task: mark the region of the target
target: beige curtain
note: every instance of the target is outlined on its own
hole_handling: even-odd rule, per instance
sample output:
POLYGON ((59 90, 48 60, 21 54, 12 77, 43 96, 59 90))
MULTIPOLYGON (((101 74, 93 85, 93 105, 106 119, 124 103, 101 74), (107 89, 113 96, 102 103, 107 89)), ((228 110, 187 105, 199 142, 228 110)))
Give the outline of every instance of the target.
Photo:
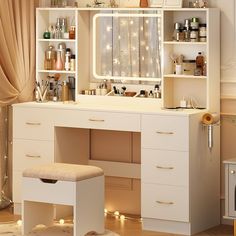
POLYGON ((36 4, 34 0, 0 0, 0 77, 0 106, 13 103, 32 100, 34 87, 35 75, 35 6, 36 4))
MULTIPOLYGON (((0 192, 4 182, 3 177, 6 172, 4 169, 5 158, 6 154, 9 158, 8 163, 11 163, 11 152, 12 154, 11 145, 12 141, 11 132, 12 127, 11 122, 11 117, 8 116, 10 110, 8 105, 19 102, 29 101, 33 99, 33 95, 35 79, 35 8, 38 4, 38 0, 0 0, 0 178, 0 192)), ((8 185, 6 191, 10 193, 8 185)), ((10 165, 8 167, 10 171, 10 165)), ((11 175, 9 177, 11 181, 11 175)))

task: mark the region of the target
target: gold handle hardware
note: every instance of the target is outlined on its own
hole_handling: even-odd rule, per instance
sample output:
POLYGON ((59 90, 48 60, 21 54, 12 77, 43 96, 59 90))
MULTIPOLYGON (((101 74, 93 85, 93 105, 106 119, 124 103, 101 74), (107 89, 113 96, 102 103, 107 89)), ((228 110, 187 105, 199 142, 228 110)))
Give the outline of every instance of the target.
POLYGON ((175 168, 173 167, 166 167, 158 166, 157 164, 156 168, 160 169, 164 169, 171 170, 175 168))
POLYGON ((160 204, 169 205, 173 205, 175 203, 173 202, 168 202, 160 201, 156 201, 156 203, 160 204))
POLYGON ((235 174, 235 171, 233 170, 230 171, 231 174, 235 174))
POLYGON ((105 122, 105 120, 101 119, 94 119, 90 118, 89 121, 96 122, 105 122))
POLYGON ((27 154, 24 156, 31 158, 41 158, 41 156, 39 155, 33 155, 27 154))
POLYGON ((166 135, 173 135, 175 133, 173 132, 168 132, 156 131, 157 134, 166 135))
POLYGON ((26 125, 31 125, 38 126, 42 124, 39 122, 26 122, 26 125))

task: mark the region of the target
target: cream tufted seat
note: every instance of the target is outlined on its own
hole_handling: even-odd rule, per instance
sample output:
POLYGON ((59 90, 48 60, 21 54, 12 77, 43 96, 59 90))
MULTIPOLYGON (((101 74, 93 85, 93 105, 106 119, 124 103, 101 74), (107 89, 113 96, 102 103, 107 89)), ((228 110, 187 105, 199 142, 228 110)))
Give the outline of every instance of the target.
POLYGON ((22 205, 22 216, 23 221, 22 234, 27 234, 32 228, 38 224, 53 225, 53 204, 60 204, 73 206, 74 236, 83 236, 90 231, 94 231, 98 233, 103 233, 104 229, 104 174, 102 169, 94 166, 69 164, 57 163, 46 165, 38 166, 24 170, 23 174, 22 205))

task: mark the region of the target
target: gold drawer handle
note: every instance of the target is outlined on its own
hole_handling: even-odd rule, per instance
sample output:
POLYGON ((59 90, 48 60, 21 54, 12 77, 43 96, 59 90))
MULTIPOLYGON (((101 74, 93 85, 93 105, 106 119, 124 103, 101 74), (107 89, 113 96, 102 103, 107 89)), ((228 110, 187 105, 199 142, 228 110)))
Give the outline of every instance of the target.
POLYGON ((158 166, 157 164, 156 168, 160 169, 164 169, 171 170, 175 168, 173 167, 166 167, 158 166))
POLYGON ((31 158, 41 158, 41 156, 39 155, 33 155, 27 154, 24 156, 31 158))
POLYGON ((175 203, 173 202, 168 202, 160 201, 156 201, 156 203, 166 205, 173 205, 175 203))
POLYGON ((168 132, 156 131, 157 134, 166 135, 173 135, 175 133, 173 132, 168 132))
POLYGON ((42 124, 39 122, 26 122, 26 125, 38 126, 42 124))
POLYGON ((94 119, 90 118, 89 121, 96 122, 105 122, 105 120, 103 119, 94 119))

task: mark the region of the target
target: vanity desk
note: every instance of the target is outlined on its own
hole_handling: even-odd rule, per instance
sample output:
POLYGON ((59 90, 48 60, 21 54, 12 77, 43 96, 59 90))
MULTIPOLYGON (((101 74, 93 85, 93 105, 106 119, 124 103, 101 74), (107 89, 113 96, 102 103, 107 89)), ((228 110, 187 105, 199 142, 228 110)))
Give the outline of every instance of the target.
POLYGON ((103 168, 106 176, 128 178, 141 180, 141 215, 143 219, 143 229, 189 235, 220 224, 219 185, 219 159, 217 155, 219 150, 219 126, 214 131, 214 147, 210 152, 207 146, 207 139, 206 130, 200 123, 204 111, 194 109, 178 110, 164 110, 155 106, 106 104, 97 102, 91 103, 80 102, 72 104, 55 103, 51 102, 43 103, 32 102, 13 105, 13 199, 15 206, 15 211, 19 211, 19 207, 21 199, 21 174, 23 169, 35 165, 57 162, 88 164, 99 166, 103 168), (91 130, 103 130, 115 132, 112 137, 116 139, 117 132, 129 132, 141 135, 141 145, 137 148, 141 149, 141 164, 133 163, 125 163, 121 161, 112 161, 92 160, 90 155, 92 151, 91 130), (75 142, 75 138, 80 141, 75 142))

